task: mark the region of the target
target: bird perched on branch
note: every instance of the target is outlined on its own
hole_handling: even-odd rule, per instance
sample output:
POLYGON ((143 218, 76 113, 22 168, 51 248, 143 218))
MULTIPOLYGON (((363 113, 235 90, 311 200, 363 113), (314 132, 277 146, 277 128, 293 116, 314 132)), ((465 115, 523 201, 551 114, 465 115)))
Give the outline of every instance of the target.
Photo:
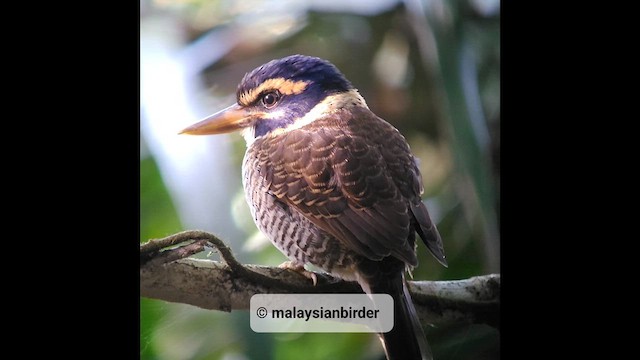
POLYGON ((288 267, 307 274, 304 265, 310 263, 343 280, 358 281, 365 293, 387 293, 394 299, 394 328, 380 335, 387 359, 430 359, 431 353, 408 291, 405 279, 405 271, 417 266, 415 233, 421 237, 427 248, 440 263, 446 266, 442 240, 421 199, 423 188, 420 171, 405 139, 395 128, 372 112, 361 95, 333 64, 323 59, 300 55, 294 55, 271 61, 246 74, 237 88, 237 103, 185 129, 181 133, 199 135, 224 133, 241 130, 247 145, 243 166, 243 186, 254 219, 259 229, 289 258, 288 267))

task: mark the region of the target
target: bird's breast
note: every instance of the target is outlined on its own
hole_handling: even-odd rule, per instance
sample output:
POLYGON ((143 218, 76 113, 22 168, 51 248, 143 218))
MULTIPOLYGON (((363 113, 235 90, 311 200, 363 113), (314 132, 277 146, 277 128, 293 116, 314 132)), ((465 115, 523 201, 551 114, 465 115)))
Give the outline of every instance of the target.
POLYGON ((339 254, 340 259, 331 261, 344 261, 344 255, 379 260, 391 255, 411 265, 417 264, 415 253, 410 203, 420 201, 419 173, 405 140, 392 126, 378 118, 365 108, 354 108, 324 116, 299 128, 285 132, 271 133, 258 138, 248 147, 243 168, 245 192, 256 223, 272 242, 288 256, 320 266, 310 259, 318 254, 305 248, 310 245, 323 251, 330 247, 339 254))
POLYGON ((346 273, 342 277, 348 280, 355 280, 349 275, 351 267, 355 264, 355 256, 336 238, 317 226, 298 210, 295 204, 300 203, 312 204, 315 200, 301 197, 303 184, 299 176, 284 176, 290 167, 303 164, 299 158, 295 164, 284 165, 286 161, 282 158, 276 161, 272 160, 273 153, 266 152, 259 140, 247 149, 243 165, 243 183, 246 199, 249 205, 253 219, 260 231, 288 258, 304 263, 310 263, 330 273, 346 273), (283 195, 292 200, 287 201, 283 200, 283 195))

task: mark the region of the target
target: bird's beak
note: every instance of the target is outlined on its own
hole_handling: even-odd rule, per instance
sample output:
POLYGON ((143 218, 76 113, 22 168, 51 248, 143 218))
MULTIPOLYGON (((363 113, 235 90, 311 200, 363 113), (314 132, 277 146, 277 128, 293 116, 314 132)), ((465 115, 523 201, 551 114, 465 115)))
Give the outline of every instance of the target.
POLYGON ((201 135, 218 134, 228 133, 234 131, 239 130, 250 125, 257 116, 260 116, 260 114, 252 112, 237 104, 231 106, 205 118, 199 122, 188 127, 182 130, 179 134, 201 135))

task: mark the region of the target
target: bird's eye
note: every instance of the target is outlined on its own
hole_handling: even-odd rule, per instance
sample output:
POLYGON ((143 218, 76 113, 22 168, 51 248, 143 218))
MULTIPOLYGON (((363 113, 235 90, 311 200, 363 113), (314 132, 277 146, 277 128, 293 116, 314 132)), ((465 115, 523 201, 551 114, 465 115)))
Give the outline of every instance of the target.
POLYGON ((280 96, 278 92, 274 91, 273 92, 269 92, 263 95, 262 100, 263 105, 267 108, 269 109, 274 107, 277 103, 280 98, 280 96))

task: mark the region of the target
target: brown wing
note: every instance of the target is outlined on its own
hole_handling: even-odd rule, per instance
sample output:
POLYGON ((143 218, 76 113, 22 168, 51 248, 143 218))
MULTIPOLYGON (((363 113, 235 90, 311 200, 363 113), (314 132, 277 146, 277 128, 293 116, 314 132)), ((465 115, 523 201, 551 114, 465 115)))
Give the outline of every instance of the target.
POLYGON ((427 234, 436 231, 420 198, 422 187, 419 172, 405 140, 396 129, 367 110, 357 108, 349 112, 345 111, 317 120, 307 126, 276 136, 267 136, 254 145, 262 147, 260 153, 267 158, 260 171, 267 180, 270 190, 276 197, 301 213, 322 229, 334 236, 355 252, 372 260, 379 260, 391 254, 413 266, 417 265, 413 236, 416 226, 428 228, 427 234))

